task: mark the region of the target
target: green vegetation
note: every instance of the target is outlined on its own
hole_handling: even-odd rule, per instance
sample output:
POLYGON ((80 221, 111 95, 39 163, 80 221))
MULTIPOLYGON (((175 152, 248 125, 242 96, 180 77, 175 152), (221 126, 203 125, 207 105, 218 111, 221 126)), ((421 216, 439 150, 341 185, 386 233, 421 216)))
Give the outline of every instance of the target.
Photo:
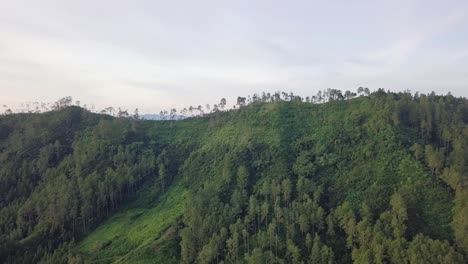
MULTIPOLYGON (((157 201, 142 207, 145 203, 145 200, 151 192, 148 190, 144 190, 142 196, 130 205, 123 208, 113 216, 100 225, 96 230, 79 243, 78 247, 88 261, 103 263, 144 263, 145 259, 149 263, 153 263, 156 258, 164 256, 165 263, 169 262, 171 255, 165 254, 158 254, 161 249, 165 244, 174 245, 173 241, 176 241, 176 247, 170 248, 168 253, 177 255, 177 239, 176 234, 177 222, 183 213, 183 198, 186 190, 179 184, 172 187, 157 201)), ((173 262, 178 263, 174 258, 173 262)))
POLYGON ((132 118, 97 115, 76 107, 67 107, 43 114, 15 114, 0 117, 0 262, 12 263, 321 263, 464 263, 468 255, 468 199, 466 182, 468 173, 468 100, 454 97, 379 91, 372 93, 361 88, 356 99, 353 93, 331 90, 305 101, 290 93, 238 98, 238 109, 174 121, 143 121, 132 118))

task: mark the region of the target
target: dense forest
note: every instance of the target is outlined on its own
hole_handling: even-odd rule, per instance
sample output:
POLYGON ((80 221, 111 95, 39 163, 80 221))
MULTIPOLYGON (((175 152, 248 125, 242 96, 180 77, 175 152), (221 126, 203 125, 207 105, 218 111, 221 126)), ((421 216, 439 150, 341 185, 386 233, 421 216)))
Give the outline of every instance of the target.
POLYGON ((356 93, 331 89, 305 99, 291 93, 279 93, 239 97, 234 107, 228 109, 224 98, 214 106, 185 108, 178 112, 187 118, 172 120, 178 110, 161 111, 166 120, 152 121, 139 119, 137 110, 133 116, 122 110, 115 114, 109 113, 113 108, 98 114, 70 103, 72 98, 65 98, 43 113, 36 112, 14 113, 10 110, 0 117, 0 263, 465 263, 468 259, 468 100, 449 95, 394 93, 380 89, 372 93, 361 87, 356 93))

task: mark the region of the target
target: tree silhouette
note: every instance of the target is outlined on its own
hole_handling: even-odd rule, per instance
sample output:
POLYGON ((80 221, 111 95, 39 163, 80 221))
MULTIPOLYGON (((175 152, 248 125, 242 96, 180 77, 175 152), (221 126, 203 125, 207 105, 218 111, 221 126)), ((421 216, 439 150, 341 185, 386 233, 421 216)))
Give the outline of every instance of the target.
POLYGON ((219 105, 218 105, 221 110, 224 110, 225 107, 227 102, 225 98, 222 98, 220 101, 219 105))

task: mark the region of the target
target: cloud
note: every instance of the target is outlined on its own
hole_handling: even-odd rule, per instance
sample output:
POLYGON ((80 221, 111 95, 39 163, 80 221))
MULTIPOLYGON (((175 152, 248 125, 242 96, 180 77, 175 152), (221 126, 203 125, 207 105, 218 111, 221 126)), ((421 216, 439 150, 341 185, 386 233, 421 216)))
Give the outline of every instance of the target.
POLYGON ((419 87, 447 83, 447 88, 466 96, 466 90, 460 88, 466 80, 463 75, 468 67, 466 48, 468 39, 461 37, 449 43, 439 39, 452 30, 459 36, 468 34, 468 24, 465 16, 466 2, 446 3, 419 1, 394 1, 377 4, 373 1, 359 1, 353 4, 332 2, 324 4, 302 1, 287 3, 276 1, 247 2, 193 1, 139 1, 130 3, 126 1, 43 1, 39 2, 18 0, 6 3, 0 11, 0 91, 3 95, 0 103, 36 100, 51 100, 67 95, 103 106, 111 104, 133 107, 141 106, 155 113, 164 108, 216 102, 222 97, 232 98, 262 91, 291 90, 308 96, 323 88, 355 89, 359 85, 405 89, 412 85, 419 87), (438 38, 438 46, 433 43, 438 38))
MULTIPOLYGON (((407 67, 414 67, 415 61, 421 61, 421 58, 414 58, 415 53, 423 46, 433 38, 438 36, 455 26, 463 20, 464 14, 460 12, 456 11, 438 20, 432 20, 422 26, 416 28, 409 26, 401 35, 397 36, 393 42, 388 44, 386 47, 373 50, 354 56, 346 60, 343 64, 341 69, 342 73, 350 78, 360 77, 363 79, 369 79, 373 80, 384 79, 394 76, 403 76, 416 69, 410 69, 407 67)), ((440 58, 438 63, 442 64, 446 58, 440 58)), ((426 54, 423 56, 431 56, 431 54, 426 54)), ((419 64, 417 67, 424 66, 419 64)))

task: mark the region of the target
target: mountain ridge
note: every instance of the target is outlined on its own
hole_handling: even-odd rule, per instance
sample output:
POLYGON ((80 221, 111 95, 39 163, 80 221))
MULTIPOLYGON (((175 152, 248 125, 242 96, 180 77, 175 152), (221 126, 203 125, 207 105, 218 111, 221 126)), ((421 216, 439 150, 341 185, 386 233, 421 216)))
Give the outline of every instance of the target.
MULTIPOLYGON (((364 263, 384 260, 394 263, 416 263, 436 259, 440 262, 462 263, 466 253, 466 221, 466 149, 468 114, 467 100, 450 96, 417 95, 375 92, 368 96, 319 104, 296 102, 253 103, 235 110, 176 121, 141 121, 100 116, 75 108, 42 115, 9 116, 0 118, 2 157, 2 184, 21 190, 22 196, 2 188, 1 193, 13 198, 2 199, 2 232, 11 227, 13 231, 1 237, 0 258, 9 264, 23 260, 47 263, 88 262, 109 263, 113 260, 100 257, 132 249, 120 239, 125 234, 117 232, 104 240, 98 230, 119 223, 116 214, 126 215, 126 205, 131 203, 141 215, 128 213, 126 225, 150 225, 152 218, 137 220, 159 205, 158 199, 168 193, 178 193, 176 186, 181 185, 188 191, 176 206, 183 206, 182 214, 165 226, 165 230, 175 230, 163 240, 159 240, 161 232, 142 236, 162 244, 150 243, 131 254, 127 262, 150 262, 156 259, 167 261, 175 254, 173 261, 208 263, 213 262, 258 263, 259 259, 267 259, 271 262, 364 263), (27 248, 42 245, 45 241, 52 243, 30 256, 17 255, 27 248), (16 174, 28 181, 31 174, 32 186, 11 180, 16 174), (424 255, 420 249, 427 246, 434 247, 434 253, 424 255), (71 194, 65 197, 55 189, 71 194), (63 129, 70 124, 76 125, 68 130, 63 129), (81 241, 91 241, 86 248, 81 241), (71 212, 75 217, 64 217, 71 212)), ((171 208, 155 209, 156 218, 171 208)))

